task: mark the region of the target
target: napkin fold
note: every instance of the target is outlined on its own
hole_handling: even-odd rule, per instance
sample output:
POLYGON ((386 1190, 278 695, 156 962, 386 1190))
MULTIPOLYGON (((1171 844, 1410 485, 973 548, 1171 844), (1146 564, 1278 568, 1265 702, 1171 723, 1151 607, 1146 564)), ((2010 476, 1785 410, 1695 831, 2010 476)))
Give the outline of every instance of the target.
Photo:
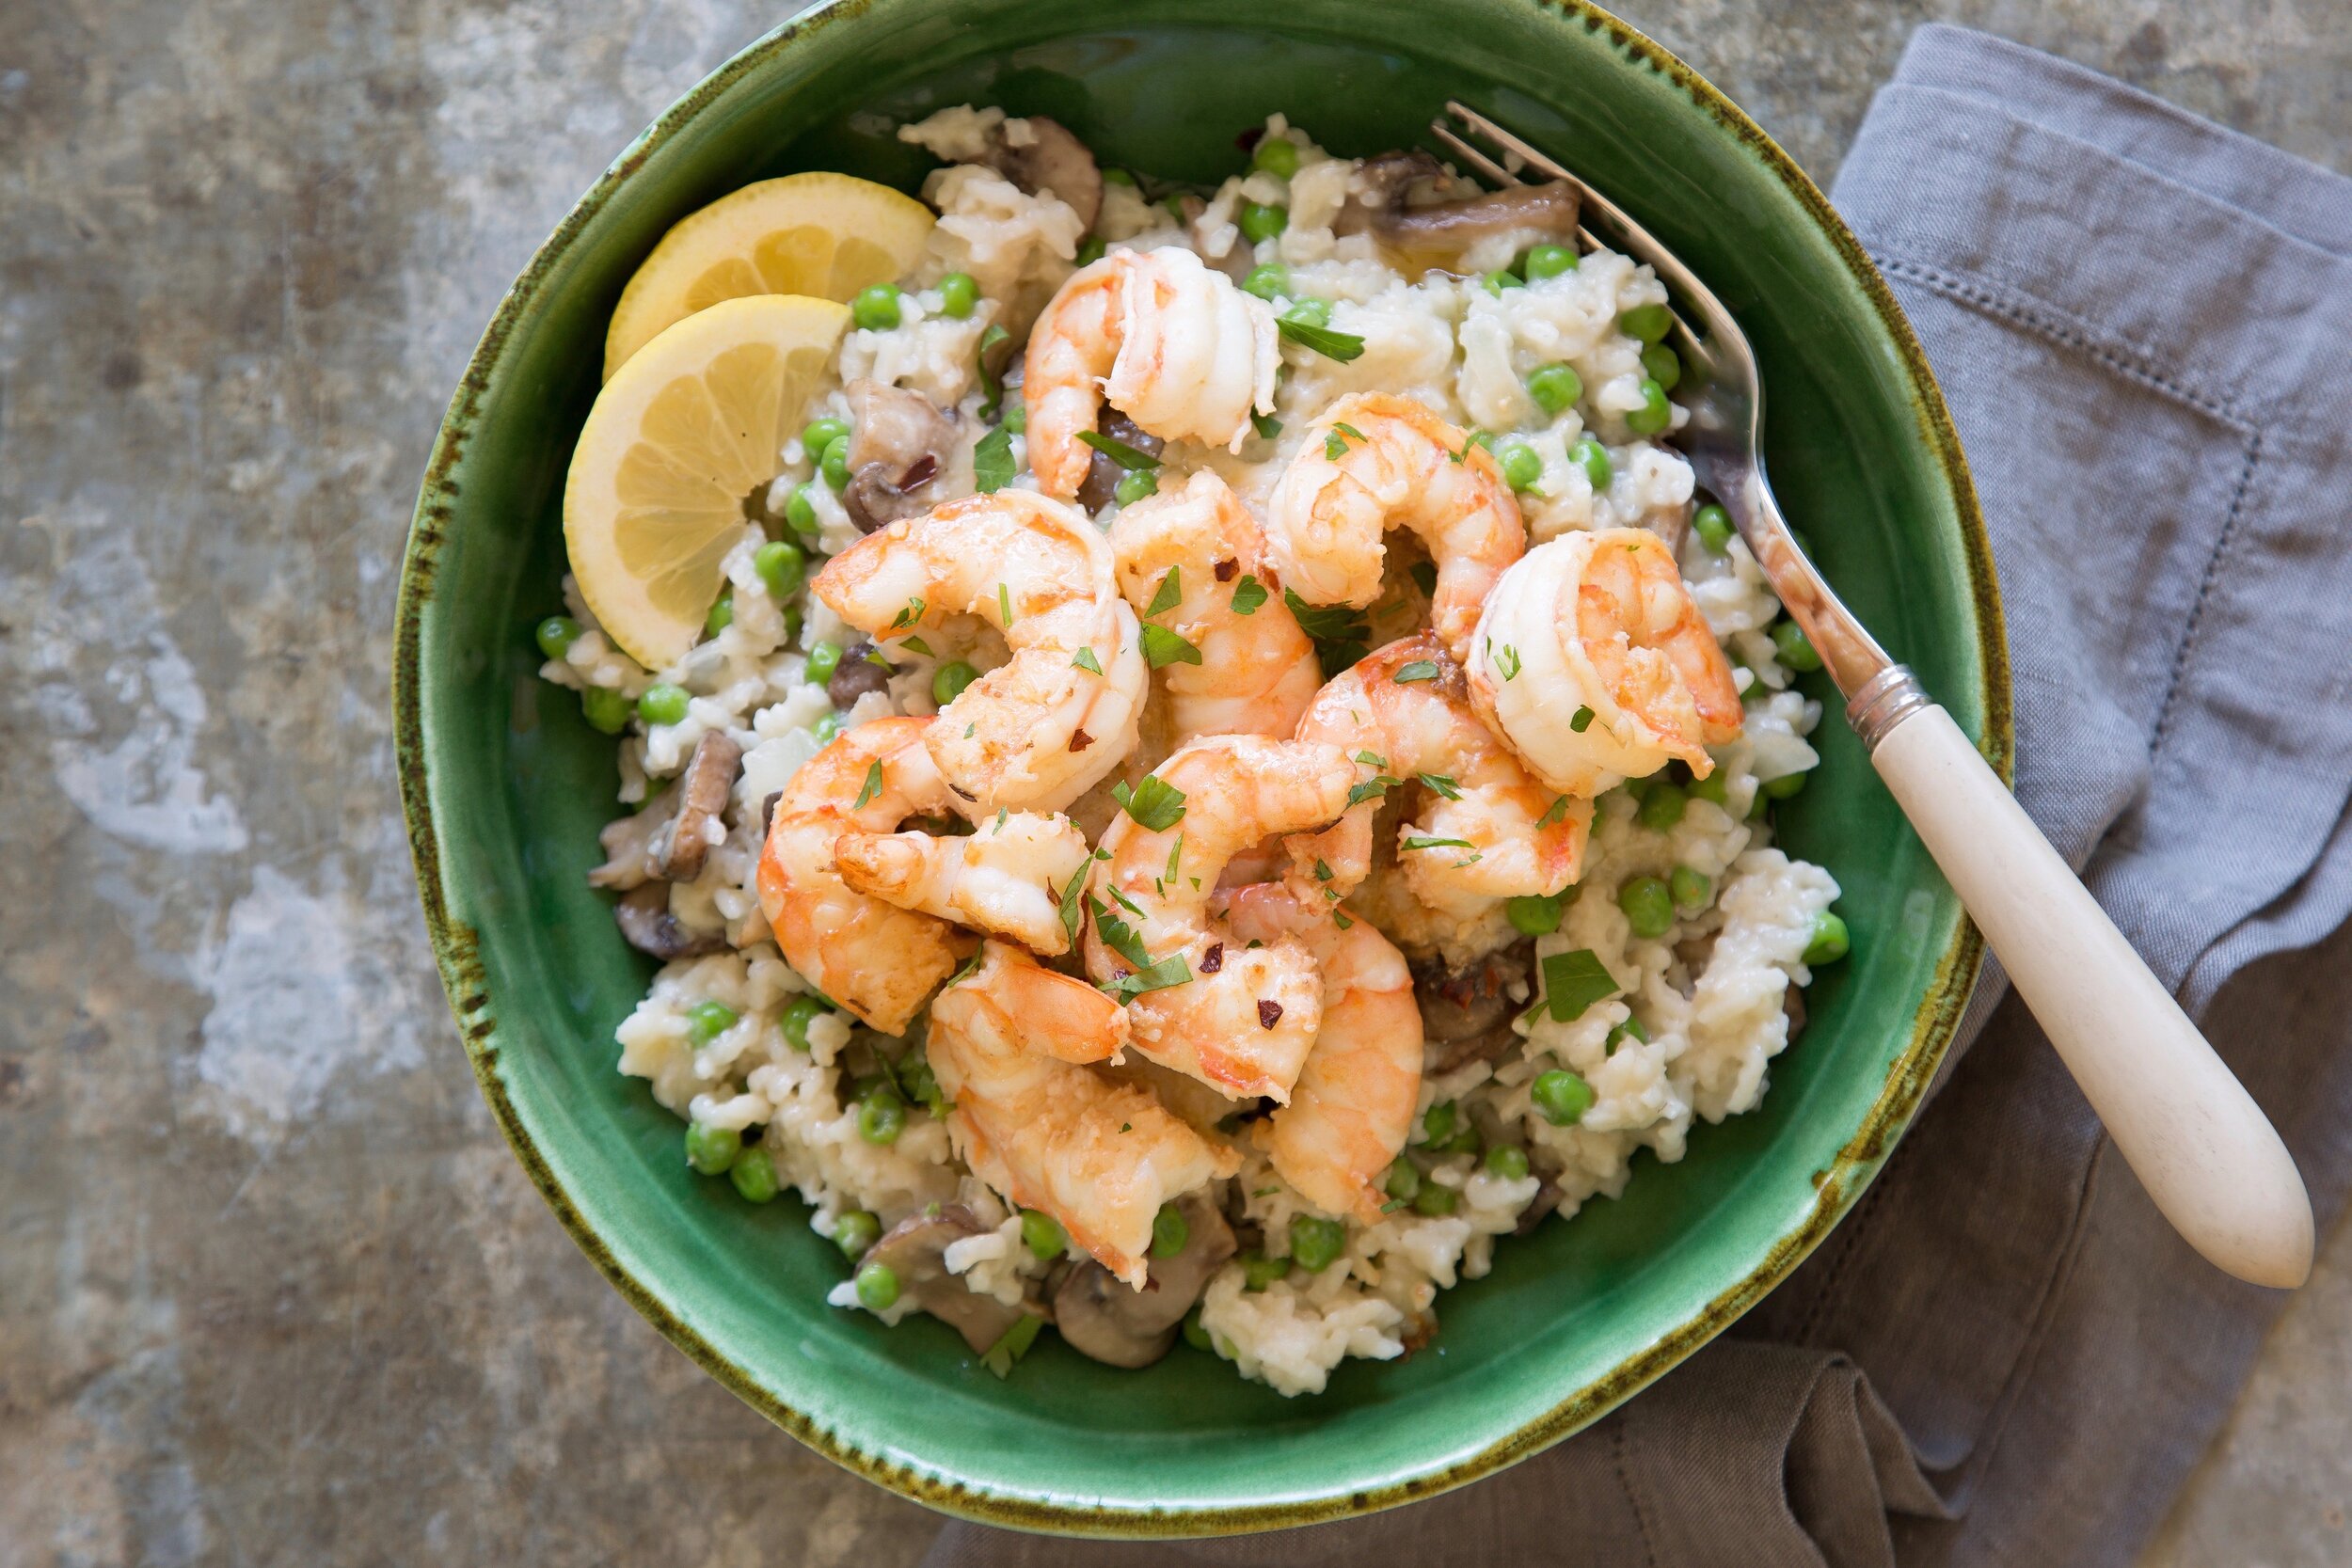
MULTIPOLYGON (((2352 722, 2351 436, 2338 408, 2352 351, 2352 182, 2077 67, 1980 33, 1926 25, 1873 103, 1832 195, 1891 282, 1933 363, 1970 457, 1999 567, 2014 675, 2019 798, 2278 1122, 2309 1181, 2324 1233, 2352 1172, 2352 722)), ((2284 1297, 2222 1277, 2170 1234, 1995 968, 1980 987, 1934 1100, 1855 1212, 1783 1287, 1727 1335, 1594 1429, 1476 1486, 1372 1519, 1228 1541, 1109 1545, 947 1526, 928 1568, 1167 1568, 1188 1563, 1640 1563, 1651 1568, 1885 1568, 1885 1564, 2128 1563, 2217 1426, 2284 1297)))

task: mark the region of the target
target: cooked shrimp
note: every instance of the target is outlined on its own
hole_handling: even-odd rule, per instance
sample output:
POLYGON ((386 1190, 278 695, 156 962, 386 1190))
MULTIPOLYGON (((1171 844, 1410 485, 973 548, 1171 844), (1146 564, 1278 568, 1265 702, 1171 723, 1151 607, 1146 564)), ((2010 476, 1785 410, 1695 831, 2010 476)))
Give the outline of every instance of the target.
POLYGON ((1009 812, 986 820, 969 836, 943 837, 918 832, 889 833, 844 832, 835 842, 834 856, 842 879, 852 891, 879 897, 895 906, 1010 937, 1038 953, 1055 957, 1068 951, 1073 938, 1060 914, 1060 896, 1089 860, 1090 849, 1079 829, 1065 817, 1009 812))
POLYGON ((973 1172, 1017 1205, 1047 1212, 1103 1266, 1133 1289, 1143 1289, 1154 1218, 1164 1203, 1239 1167, 1233 1150, 1205 1140, 1140 1088, 1109 1081, 1078 1064, 1115 1058, 1128 1038, 1129 1016, 1117 1003, 1085 982, 1045 969, 1018 948, 993 941, 985 942, 978 970, 943 990, 932 1005, 926 1054, 942 1090, 954 1103, 946 1120, 951 1137, 973 1172))
POLYGON ((1336 402, 1315 421, 1273 492, 1266 527, 1271 561, 1283 585, 1311 604, 1369 607, 1380 594, 1385 529, 1407 527, 1423 540, 1437 568, 1431 627, 1458 662, 1466 663, 1481 604, 1501 574, 1522 555, 1527 538, 1519 509, 1491 453, 1417 401, 1385 393, 1359 393, 1336 402))
POLYGON ((1082 513, 1030 492, 1009 489, 960 499, 869 535, 830 562, 814 578, 813 589, 839 616, 884 644, 937 628, 953 614, 978 614, 1003 633, 1013 656, 1007 664, 983 675, 943 708, 927 742, 963 815, 977 821, 1004 808, 1059 811, 1107 773, 1136 745, 1137 713, 1149 687, 1136 619, 1118 592, 1110 548, 1082 513))
POLYGON ((1294 937, 1251 949, 1231 936, 1209 910, 1219 874, 1232 856, 1268 836, 1325 827, 1342 814, 1356 771, 1343 753, 1328 746, 1237 736, 1200 738, 1180 749, 1150 775, 1104 833, 1089 893, 1086 962, 1097 981, 1121 981, 1149 966, 1168 965, 1184 978, 1133 996, 1134 1043, 1144 1054, 1235 1098, 1267 1095, 1285 1101, 1320 1022, 1320 990, 1311 951, 1294 937), (1136 805, 1159 821, 1158 807, 1173 817, 1164 829, 1149 829, 1132 814, 1136 805))
POLYGON ((1475 922, 1507 897, 1558 894, 1579 877, 1592 810, 1589 800, 1565 797, 1533 778, 1472 709, 1464 673, 1435 637, 1426 633, 1378 649, 1324 687, 1299 725, 1297 738, 1338 746, 1356 762, 1360 799, 1334 829, 1289 840, 1291 888, 1311 898, 1326 888, 1353 889, 1372 867, 1373 822, 1381 801, 1372 786, 1422 788, 1427 803, 1399 829, 1396 858, 1413 895, 1437 915, 1460 923, 1475 922))
POLYGON ((1565 533, 1530 552, 1496 585, 1477 629, 1478 657, 1470 665, 1471 699, 1547 786, 1579 796, 1592 796, 1626 778, 1647 776, 1677 758, 1704 779, 1714 768, 1706 748, 1738 737, 1742 728, 1742 705, 1730 666, 1661 540, 1644 529, 1565 533))
POLYGON ((1262 532, 1245 504, 1216 473, 1201 469, 1184 484, 1121 510, 1108 533, 1121 588, 1135 610, 1189 645, 1199 658, 1179 657, 1162 667, 1176 739, 1213 734, 1254 734, 1288 737, 1320 685, 1320 670, 1312 645, 1293 616, 1271 599, 1262 532), (1173 608, 1147 613, 1172 589, 1173 608))
POLYGON ((848 886, 834 863, 835 843, 847 831, 889 832, 905 817, 946 810, 949 793, 923 742, 928 720, 898 718, 872 721, 841 736, 795 771, 777 800, 756 872, 761 905, 787 961, 815 987, 885 1035, 901 1033, 927 995, 958 965, 958 943, 949 924, 932 915, 902 910, 848 886))
POLYGON ((1373 1225, 1381 1221, 1383 1195, 1375 1184, 1405 1146, 1416 1113, 1423 1063, 1423 1027, 1409 972, 1398 949, 1360 917, 1340 926, 1341 912, 1270 883, 1236 889, 1224 899, 1230 928, 1246 941, 1295 937, 1306 943, 1319 966, 1324 1000, 1321 1025, 1288 1103, 1260 1126, 1255 1137, 1283 1179, 1318 1209, 1373 1225))
POLYGON ((1148 251, 1120 250, 1068 277, 1031 331, 1024 372, 1028 462, 1047 494, 1065 499, 1077 495, 1093 455, 1079 436, 1094 431, 1104 399, 1152 435, 1238 450, 1254 410, 1271 412, 1280 353, 1272 309, 1187 250, 1172 247, 1148 251))

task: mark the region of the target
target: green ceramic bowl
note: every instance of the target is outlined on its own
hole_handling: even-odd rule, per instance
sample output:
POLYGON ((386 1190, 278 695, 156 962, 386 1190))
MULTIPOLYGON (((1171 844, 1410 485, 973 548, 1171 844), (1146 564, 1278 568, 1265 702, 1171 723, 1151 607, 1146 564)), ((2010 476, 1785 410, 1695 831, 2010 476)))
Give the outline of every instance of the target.
POLYGON ((756 1210, 686 1168, 678 1123, 616 1070, 612 1034, 649 975, 584 879, 616 784, 612 742, 584 726, 575 699, 535 680, 531 626, 559 605, 564 465, 596 389, 606 318, 632 269, 674 220, 744 182, 792 170, 836 168, 914 187, 922 160, 869 127, 966 100, 1059 118, 1112 162, 1204 182, 1236 167, 1235 133, 1279 108, 1338 150, 1366 153, 1415 141, 1448 95, 1463 98, 1565 158, 1706 275, 1751 333, 1770 388, 1772 475, 1841 591, 2005 769, 2010 751, 2006 663, 1990 558, 1954 436, 1915 341, 1880 278, 1813 185, 1743 114, 1660 47, 1590 6, 1516 0, 1431 0, 1370 9, 1359 0, 849 0, 783 26, 727 63, 629 147, 564 220, 503 301, 453 398, 421 490, 400 596, 395 697, 403 788, 423 900, 446 984, 481 1085, 516 1152, 568 1229, 623 1293, 689 1355, 797 1437, 880 1483, 943 1509, 1012 1526, 1132 1535, 1218 1532, 1307 1523, 1433 1495, 1538 1451, 1634 1394, 1760 1299, 1846 1212, 1914 1112, 1975 976, 1979 947, 1963 915, 1839 721, 1822 726, 1823 765, 1792 817, 1791 847, 1836 874, 1856 945, 1810 992, 1811 1025, 1757 1113, 1694 1132, 1683 1163, 1641 1161, 1625 1196, 1500 1247, 1493 1275, 1443 1296, 1440 1338, 1407 1361, 1343 1364, 1324 1397, 1284 1400, 1187 1347, 1140 1375, 1091 1365, 1049 1338, 1004 1382, 929 1318, 893 1330, 821 1303, 844 1264, 791 1198, 756 1210))

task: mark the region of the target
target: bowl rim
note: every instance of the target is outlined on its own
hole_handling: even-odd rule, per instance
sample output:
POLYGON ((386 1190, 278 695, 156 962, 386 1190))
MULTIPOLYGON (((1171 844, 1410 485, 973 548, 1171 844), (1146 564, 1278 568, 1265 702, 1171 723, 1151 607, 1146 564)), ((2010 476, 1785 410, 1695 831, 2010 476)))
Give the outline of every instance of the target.
MULTIPOLYGON (((858 1449, 788 1404, 671 1309, 619 1259, 555 1177, 499 1077, 500 1037, 475 930, 453 915, 428 776, 421 645, 440 550, 454 521, 455 480, 502 348, 584 228, 661 146, 770 55, 867 9, 871 0, 822 0, 740 48, 638 135, 574 204, 506 292, 469 357, 436 436, 405 549, 397 601, 392 677, 396 763, 405 825, 427 930, 447 998, 480 1089, 514 1154, 572 1240, 632 1307, 708 1374, 792 1436, 846 1468, 903 1497, 961 1518, 1019 1529, 1138 1539, 1217 1535, 1296 1527, 1359 1516, 1449 1492, 1531 1456, 1594 1422, 1697 1351, 1782 1282, 1850 1211, 1894 1148, 1940 1067, 1972 993, 1985 954, 1980 934, 1963 910, 1913 1019, 1912 1034, 1854 1134, 1819 1175, 1812 1211, 1776 1238, 1762 1260, 1687 1320, 1535 1418, 1452 1465, 1373 1489, 1264 1504, 1138 1508, 1075 1504, 979 1490, 858 1449)), ((1941 390, 1907 318, 1865 247, 1794 159, 1725 94, 1663 45, 1590 0, 1478 0, 1530 8, 1556 26, 1602 30, 1633 62, 1662 73, 1776 177, 1831 244, 1899 355, 1922 432, 1952 497, 1978 631, 1984 713, 1979 751, 2005 783, 2013 783, 2014 741, 2008 641, 1994 560, 1975 486, 1941 390)))

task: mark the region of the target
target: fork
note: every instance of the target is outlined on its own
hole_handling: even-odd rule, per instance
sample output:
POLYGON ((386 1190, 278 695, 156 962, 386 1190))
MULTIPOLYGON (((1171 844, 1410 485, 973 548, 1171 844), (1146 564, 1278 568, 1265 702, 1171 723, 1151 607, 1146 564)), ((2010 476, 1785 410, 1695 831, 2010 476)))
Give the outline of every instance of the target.
POLYGON ((1760 446, 1763 391, 1752 348, 1735 319, 1705 284, 1623 211, 1554 160, 1461 103, 1450 101, 1431 133, 1467 166, 1498 185, 1518 184, 1523 168, 1580 190, 1578 239, 1585 249, 1612 248, 1650 266, 1674 297, 1672 339, 1685 367, 1678 399, 1691 417, 1677 437, 1700 482, 1724 508, 1785 608, 1818 651, 1876 768, 2150 1196, 2179 1233, 2217 1268, 2256 1284, 2293 1288, 2307 1278, 2313 1250, 2312 1212, 2296 1166, 2267 1118, 1948 715, 1846 609, 1797 544, 1768 485, 1760 446))

